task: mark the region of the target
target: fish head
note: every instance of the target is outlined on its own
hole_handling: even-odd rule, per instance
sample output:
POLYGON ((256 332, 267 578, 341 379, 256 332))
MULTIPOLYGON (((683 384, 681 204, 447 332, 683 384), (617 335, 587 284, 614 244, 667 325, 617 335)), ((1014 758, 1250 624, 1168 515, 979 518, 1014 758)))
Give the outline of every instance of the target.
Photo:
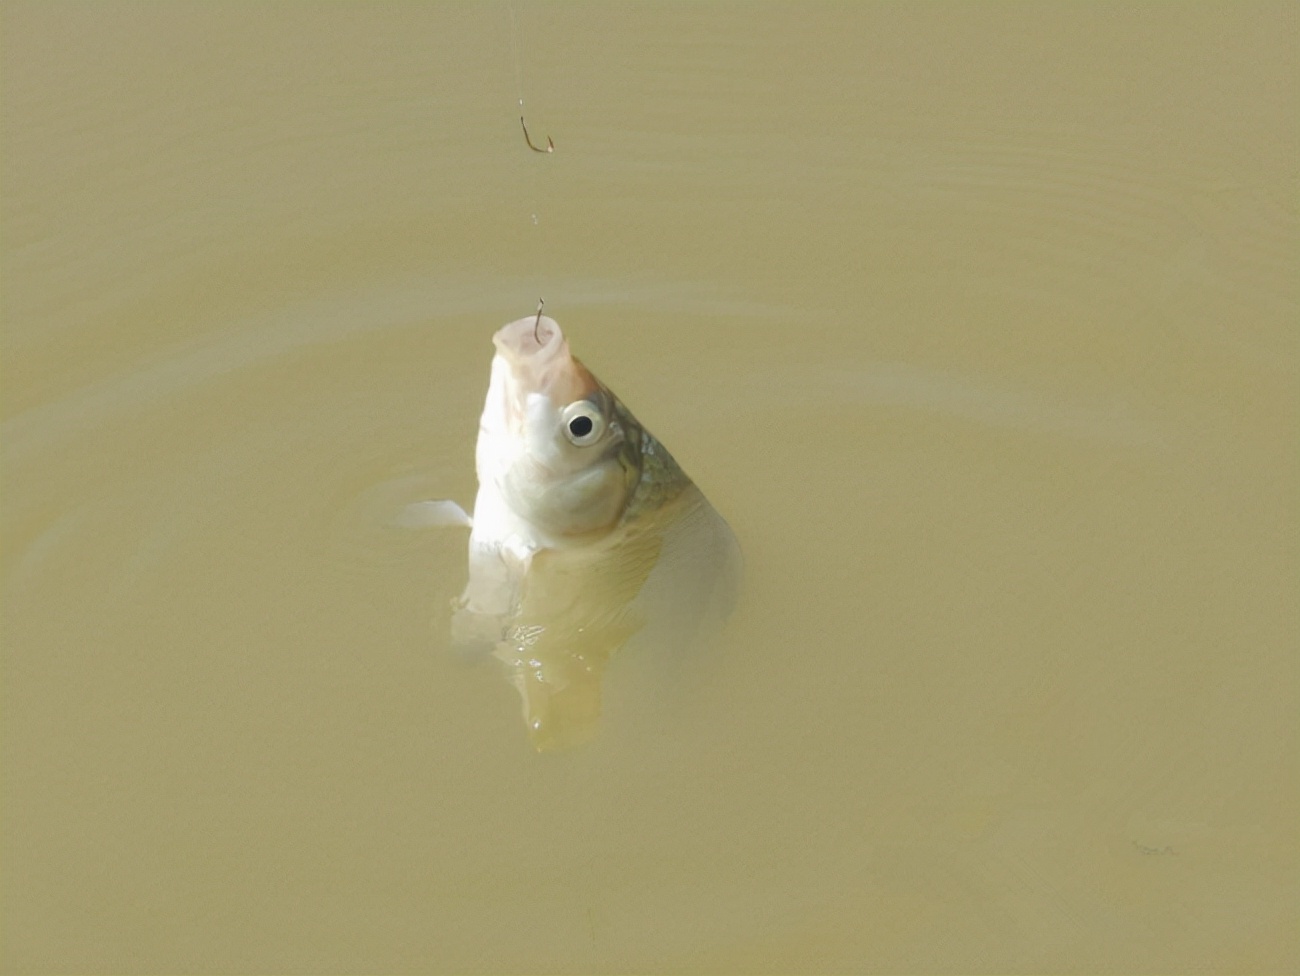
POLYGON ((494 491, 515 520, 532 530, 541 544, 550 544, 610 529, 619 522, 640 475, 640 429, 629 413, 580 361, 573 356, 557 323, 548 317, 531 316, 502 327, 494 336, 495 353, 476 454, 480 487, 494 491))

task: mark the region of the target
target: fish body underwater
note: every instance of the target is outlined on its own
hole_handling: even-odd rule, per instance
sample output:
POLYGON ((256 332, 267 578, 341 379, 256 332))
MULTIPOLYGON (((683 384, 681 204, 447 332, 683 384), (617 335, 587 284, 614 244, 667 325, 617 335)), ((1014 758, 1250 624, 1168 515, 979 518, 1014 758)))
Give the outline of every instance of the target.
POLYGON ((673 655, 719 627, 737 596, 742 558, 733 533, 666 449, 569 350, 567 341, 554 319, 534 315, 502 327, 494 336, 495 353, 476 446, 477 492, 468 549, 468 581, 452 620, 452 637, 459 645, 490 647, 521 695, 526 726, 537 749, 563 748, 593 737, 600 714, 602 677, 611 655, 636 635, 649 654, 673 655))

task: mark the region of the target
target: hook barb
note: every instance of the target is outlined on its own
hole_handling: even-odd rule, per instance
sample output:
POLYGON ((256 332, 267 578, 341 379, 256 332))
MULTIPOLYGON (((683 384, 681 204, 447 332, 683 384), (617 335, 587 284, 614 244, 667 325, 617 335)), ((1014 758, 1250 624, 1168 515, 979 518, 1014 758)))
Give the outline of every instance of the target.
POLYGON ((534 340, 541 346, 541 342, 538 331, 544 305, 544 299, 539 297, 539 301, 537 309, 537 314, 534 325, 534 340))
POLYGON ((547 135, 547 144, 545 148, 537 146, 533 143, 526 127, 524 116, 520 116, 521 127, 528 147, 535 152, 550 153, 554 152, 554 144, 551 138, 547 135))

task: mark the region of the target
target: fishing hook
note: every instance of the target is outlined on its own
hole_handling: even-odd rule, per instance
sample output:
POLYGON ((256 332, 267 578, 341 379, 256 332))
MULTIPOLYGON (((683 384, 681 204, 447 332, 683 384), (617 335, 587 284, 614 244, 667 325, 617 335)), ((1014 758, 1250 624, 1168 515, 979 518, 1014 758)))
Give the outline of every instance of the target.
POLYGON ((551 153, 554 151, 554 144, 551 138, 547 135, 547 146, 544 148, 538 146, 533 143, 526 127, 524 116, 521 115, 520 120, 526 142, 529 148, 536 152, 551 153))
POLYGON ((535 341, 540 347, 541 343, 538 331, 544 305, 544 299, 539 297, 539 302, 534 327, 534 335, 535 341))

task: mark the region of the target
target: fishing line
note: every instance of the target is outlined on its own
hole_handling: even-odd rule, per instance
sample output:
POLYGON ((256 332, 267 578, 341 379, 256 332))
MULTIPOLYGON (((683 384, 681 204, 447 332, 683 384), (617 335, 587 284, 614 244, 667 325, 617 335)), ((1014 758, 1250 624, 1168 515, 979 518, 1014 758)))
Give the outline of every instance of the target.
MULTIPOLYGON (((554 151, 554 143, 547 135, 545 148, 535 144, 529 134, 525 120, 526 115, 525 110, 522 60, 520 49, 518 16, 513 2, 507 2, 507 8, 510 14, 511 28, 511 47, 515 73, 517 102, 523 135, 528 148, 538 153, 549 153, 554 151)), ((539 224, 536 177, 535 173, 530 179, 529 185, 531 201, 531 221, 535 227, 539 224)))

